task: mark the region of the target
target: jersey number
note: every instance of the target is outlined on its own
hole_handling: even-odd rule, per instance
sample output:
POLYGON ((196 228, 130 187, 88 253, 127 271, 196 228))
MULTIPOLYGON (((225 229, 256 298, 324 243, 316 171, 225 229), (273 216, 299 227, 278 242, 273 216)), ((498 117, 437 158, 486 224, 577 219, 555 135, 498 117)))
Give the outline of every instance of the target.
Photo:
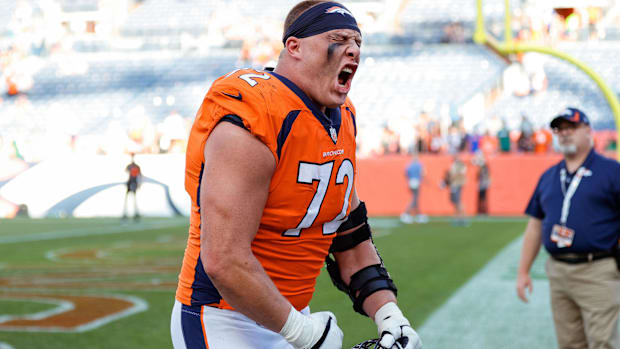
MULTIPOLYGON (((302 229, 308 228, 313 224, 319 212, 331 180, 331 175, 334 163, 335 162, 331 161, 323 164, 300 162, 299 165, 297 182, 312 185, 314 181, 318 181, 317 189, 311 201, 303 218, 297 227, 293 229, 289 229, 283 233, 284 236, 299 237, 302 229)), ((344 184, 344 178, 348 177, 348 182, 343 205, 341 212, 332 220, 323 224, 323 235, 329 235, 334 233, 345 219, 351 192, 353 185, 354 168, 352 163, 348 158, 341 163, 336 176, 335 184, 340 185, 344 184)))
MULTIPOLYGON (((266 80, 270 79, 270 75, 266 73, 261 74, 247 73, 249 74, 244 74, 237 77, 245 81, 252 87, 254 87, 258 82, 253 79, 257 78, 265 80, 266 80)), ((240 70, 241 69, 237 69, 233 71, 226 75, 226 79, 227 78, 240 70)))
POLYGON ((257 78, 266 80, 270 78, 270 75, 266 73, 262 74, 258 74, 248 73, 249 74, 244 74, 239 76, 239 78, 245 81, 252 87, 254 87, 258 82, 253 79, 257 78))

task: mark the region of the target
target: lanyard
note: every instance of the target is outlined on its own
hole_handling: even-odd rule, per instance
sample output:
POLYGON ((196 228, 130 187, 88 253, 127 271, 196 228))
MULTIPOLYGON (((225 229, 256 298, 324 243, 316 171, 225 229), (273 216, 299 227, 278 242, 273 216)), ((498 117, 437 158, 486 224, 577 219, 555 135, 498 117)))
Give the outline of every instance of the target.
POLYGON ((578 169, 578 171, 572 179, 567 189, 566 184, 567 172, 565 168, 562 168, 560 172, 561 186, 564 197, 563 201, 560 221, 561 225, 566 226, 566 224, 570 208, 572 196, 574 195, 580 183, 582 178, 586 171, 586 170, 583 166, 578 169))

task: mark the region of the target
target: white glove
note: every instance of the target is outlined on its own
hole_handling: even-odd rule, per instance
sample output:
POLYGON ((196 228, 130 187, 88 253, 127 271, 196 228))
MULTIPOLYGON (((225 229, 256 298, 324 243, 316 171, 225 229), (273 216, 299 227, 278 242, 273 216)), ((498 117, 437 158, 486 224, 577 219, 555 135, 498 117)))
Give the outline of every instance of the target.
POLYGON ((337 324, 335 315, 330 312, 319 312, 308 315, 304 315, 292 307, 286 322, 279 333, 296 349, 308 349, 312 348, 321 349, 341 349, 343 337, 343 333, 337 324))
POLYGON ((417 333, 414 331, 409 322, 403 315, 401 311, 394 302, 389 302, 384 305, 376 312, 374 320, 377 325, 380 339, 378 348, 391 349, 422 349, 422 343, 417 333))

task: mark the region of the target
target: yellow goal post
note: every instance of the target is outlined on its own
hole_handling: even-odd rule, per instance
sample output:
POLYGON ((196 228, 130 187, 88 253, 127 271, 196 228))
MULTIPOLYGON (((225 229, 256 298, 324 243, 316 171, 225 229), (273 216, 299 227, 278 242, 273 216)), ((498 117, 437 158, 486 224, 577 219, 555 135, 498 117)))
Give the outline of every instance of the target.
POLYGON ((515 43, 512 36, 511 23, 510 0, 505 0, 505 16, 504 20, 505 28, 504 42, 499 42, 486 33, 482 8, 482 0, 477 0, 477 9, 476 26, 473 39, 475 43, 487 46, 505 57, 511 54, 523 52, 538 52, 544 54, 553 56, 572 64, 585 73, 595 82, 605 97, 615 118, 617 135, 616 148, 617 152, 616 155, 618 160, 620 160, 620 130, 620 103, 616 95, 598 73, 583 62, 565 53, 547 46, 537 45, 526 43, 515 43))

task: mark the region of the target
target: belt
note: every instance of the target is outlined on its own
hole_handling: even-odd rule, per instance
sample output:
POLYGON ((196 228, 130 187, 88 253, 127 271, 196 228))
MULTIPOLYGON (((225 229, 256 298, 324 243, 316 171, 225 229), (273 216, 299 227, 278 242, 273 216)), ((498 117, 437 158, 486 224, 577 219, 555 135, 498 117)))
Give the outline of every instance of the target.
POLYGON ((612 251, 595 251, 597 252, 581 253, 573 253, 551 254, 552 258, 558 261, 571 264, 576 264, 588 262, 605 258, 612 257, 613 255, 612 251))

